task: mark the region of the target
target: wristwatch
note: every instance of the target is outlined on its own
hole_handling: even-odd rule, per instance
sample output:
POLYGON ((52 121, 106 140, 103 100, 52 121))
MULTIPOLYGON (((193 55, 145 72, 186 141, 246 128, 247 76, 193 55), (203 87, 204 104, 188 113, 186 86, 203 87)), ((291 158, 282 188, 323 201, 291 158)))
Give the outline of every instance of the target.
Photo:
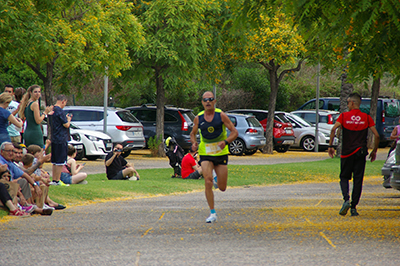
POLYGON ((225 144, 228 145, 229 145, 229 142, 226 140, 224 140, 225 144))

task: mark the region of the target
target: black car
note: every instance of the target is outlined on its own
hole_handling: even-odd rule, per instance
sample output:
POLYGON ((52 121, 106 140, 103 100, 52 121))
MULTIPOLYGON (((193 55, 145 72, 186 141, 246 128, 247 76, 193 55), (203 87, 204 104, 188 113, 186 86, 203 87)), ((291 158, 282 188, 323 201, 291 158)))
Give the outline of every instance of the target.
MULTIPOLYGON (((184 150, 189 151, 191 144, 190 137, 190 133, 192 129, 193 125, 193 121, 195 117, 191 109, 180 108, 166 105, 164 108, 164 138, 174 137, 177 142, 184 150)), ((147 144, 150 137, 154 137, 156 134, 156 114, 157 106, 150 104, 144 104, 140 106, 129 107, 125 109, 128 110, 142 123, 143 127, 144 134, 147 144)))

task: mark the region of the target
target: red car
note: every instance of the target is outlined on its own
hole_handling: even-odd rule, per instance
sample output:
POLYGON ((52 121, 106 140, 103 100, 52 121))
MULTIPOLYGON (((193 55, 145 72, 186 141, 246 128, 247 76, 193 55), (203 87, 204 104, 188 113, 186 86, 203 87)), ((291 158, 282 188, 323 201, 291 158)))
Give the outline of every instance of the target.
MULTIPOLYGON (((289 149, 290 145, 294 144, 295 140, 294 132, 292 125, 289 120, 285 117, 284 112, 275 111, 275 116, 273 129, 274 149, 278 152, 285 152, 289 149)), ((255 116, 257 118, 264 128, 264 131, 266 131, 266 127, 268 114, 268 111, 264 110, 246 109, 236 109, 234 110, 227 111, 227 113, 237 113, 251 115, 255 116)))

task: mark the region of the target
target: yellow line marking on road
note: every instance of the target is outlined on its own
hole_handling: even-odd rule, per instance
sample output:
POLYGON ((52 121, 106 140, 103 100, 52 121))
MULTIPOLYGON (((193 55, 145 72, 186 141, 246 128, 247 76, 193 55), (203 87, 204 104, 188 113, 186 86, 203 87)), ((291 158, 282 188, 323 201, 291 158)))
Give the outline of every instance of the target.
POLYGON ((323 201, 321 200, 314 206, 316 207, 323 201))
POLYGON ((152 228, 150 228, 147 230, 146 231, 141 237, 143 237, 147 235, 150 230, 152 230, 152 228))
POLYGON ((163 217, 165 213, 162 213, 162 214, 159 218, 160 221, 163 217))
POLYGON ((314 224, 307 218, 305 218, 306 221, 312 225, 314 224))
POLYGON ((333 248, 337 248, 336 247, 331 240, 327 237, 326 236, 323 232, 320 232, 320 234, 333 248))

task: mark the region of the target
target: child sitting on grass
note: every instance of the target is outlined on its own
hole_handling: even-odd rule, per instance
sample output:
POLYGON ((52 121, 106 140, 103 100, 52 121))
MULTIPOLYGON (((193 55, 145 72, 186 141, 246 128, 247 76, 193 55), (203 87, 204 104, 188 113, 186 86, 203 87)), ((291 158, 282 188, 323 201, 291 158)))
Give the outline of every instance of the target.
POLYGON ((85 164, 77 164, 75 158, 77 154, 77 151, 75 147, 71 145, 68 145, 67 160, 67 162, 63 167, 60 179, 66 184, 87 184, 86 177, 87 177, 87 173, 79 172, 83 169, 84 165, 85 164))

